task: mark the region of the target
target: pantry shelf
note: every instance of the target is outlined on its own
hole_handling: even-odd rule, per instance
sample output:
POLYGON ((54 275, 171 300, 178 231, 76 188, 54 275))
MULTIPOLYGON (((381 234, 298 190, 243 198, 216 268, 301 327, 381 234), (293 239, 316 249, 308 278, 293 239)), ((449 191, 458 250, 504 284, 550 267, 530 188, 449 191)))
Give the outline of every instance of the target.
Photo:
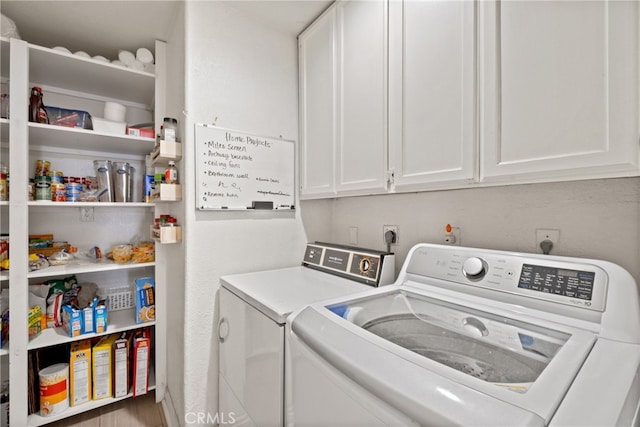
POLYGON ((57 151, 64 148, 75 152, 98 153, 105 153, 110 154, 114 153, 140 156, 144 156, 152 150, 156 141, 152 138, 123 135, 108 134, 80 128, 73 128, 37 123, 29 123, 30 145, 36 147, 55 147, 57 151))
POLYGON ((55 208, 65 208, 74 207, 79 208, 83 207, 118 208, 153 208, 154 204, 143 202, 63 202, 41 201, 28 201, 28 206, 36 207, 55 208))
POLYGON ((62 344, 66 344, 75 341, 131 330, 149 326, 154 326, 156 322, 147 322, 139 324, 135 322, 135 309, 127 309, 110 312, 108 312, 108 322, 107 331, 100 333, 92 333, 84 334, 73 337, 69 337, 67 332, 61 327, 55 328, 46 328, 36 337, 29 342, 27 349, 32 350, 45 347, 62 344))
POLYGON ((0 273, 0 281, 10 280, 9 279, 9 275, 8 271, 3 271, 1 272, 0 273))
POLYGON ((28 273, 27 278, 33 278, 70 275, 93 272, 97 272, 117 270, 136 269, 155 266, 155 262, 145 263, 118 264, 112 261, 106 260, 99 262, 93 262, 90 260, 78 260, 76 259, 65 265, 61 266, 52 266, 39 270, 28 273))
POLYGON ((62 89, 69 89, 110 99, 125 100, 146 106, 152 106, 155 88, 155 74, 139 71, 110 64, 40 46, 29 44, 29 72, 30 80, 35 84, 45 84, 52 87, 62 89))
MULTIPOLYGON (((98 408, 123 400, 133 397, 133 393, 130 393, 125 396, 118 398, 109 398, 97 400, 92 400, 77 406, 73 406, 56 415, 45 417, 35 414, 30 415, 28 418, 28 426, 33 427, 44 425, 52 422, 70 417, 84 412, 90 410, 98 408)), ((149 391, 155 390, 156 386, 155 373, 155 369, 150 369, 149 380, 149 391)))
POLYGON ((0 356, 4 356, 9 354, 9 344, 5 344, 1 349, 0 347, 0 356))

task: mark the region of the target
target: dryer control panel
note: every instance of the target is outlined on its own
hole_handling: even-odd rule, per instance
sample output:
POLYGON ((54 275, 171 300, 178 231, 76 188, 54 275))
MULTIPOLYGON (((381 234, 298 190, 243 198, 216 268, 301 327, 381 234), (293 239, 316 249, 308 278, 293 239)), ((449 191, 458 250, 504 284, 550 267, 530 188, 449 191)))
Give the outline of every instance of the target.
POLYGON ((374 286, 379 286, 393 283, 394 279, 395 258, 394 254, 367 249, 316 242, 308 244, 304 256, 303 265, 337 275, 362 282, 374 286))
POLYGON ((407 273, 428 278, 433 278, 483 289, 500 291, 596 311, 604 311, 608 283, 608 277, 605 271, 598 266, 587 262, 581 263, 579 259, 525 254, 434 245, 425 245, 417 248, 409 255, 411 258, 406 268, 407 273))

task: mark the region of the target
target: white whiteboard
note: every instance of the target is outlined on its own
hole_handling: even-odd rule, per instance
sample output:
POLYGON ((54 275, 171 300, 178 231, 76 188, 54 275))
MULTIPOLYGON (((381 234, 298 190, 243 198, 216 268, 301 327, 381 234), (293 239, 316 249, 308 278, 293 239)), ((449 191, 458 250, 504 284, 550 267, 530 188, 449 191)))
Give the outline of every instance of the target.
POLYGON ((261 209, 294 210, 294 141, 253 135, 243 132, 210 125, 197 124, 195 129, 196 179, 197 192, 196 207, 201 210, 214 209, 261 209))

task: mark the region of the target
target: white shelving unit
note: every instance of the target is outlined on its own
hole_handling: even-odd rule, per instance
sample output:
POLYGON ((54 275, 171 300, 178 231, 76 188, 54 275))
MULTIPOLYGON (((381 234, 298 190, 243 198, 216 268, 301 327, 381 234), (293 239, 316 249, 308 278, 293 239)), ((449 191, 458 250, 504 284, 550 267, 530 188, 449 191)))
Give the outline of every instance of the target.
MULTIPOLYGON (((109 398, 97 400, 92 400, 86 403, 76 406, 70 407, 60 414, 47 417, 43 417, 39 415, 35 414, 30 415, 27 422, 29 426, 40 426, 75 415, 94 409, 98 408, 132 397, 133 393, 131 392, 125 396, 118 398, 109 398)), ((152 366, 150 371, 149 384, 149 390, 156 390, 156 384, 153 366, 152 366)))
MULTIPOLYGON (((4 38, 0 38, 0 82, 2 85, 0 92, 4 93, 6 88, 8 88, 9 78, 9 52, 10 44, 8 39, 4 38)), ((10 121, 6 118, 0 118, 0 161, 6 164, 8 159, 10 121)), ((9 223, 9 202, 5 201, 0 201, 0 232, 5 233, 8 231, 9 223)), ((8 372, 9 356, 9 343, 2 343, 4 344, 0 349, 0 370, 3 376, 2 380, 5 380, 4 376, 8 372)), ((0 288, 6 288, 9 284, 9 271, 0 271, 0 288)))
POLYGON ((35 160, 50 157, 68 176, 86 176, 82 171, 92 170, 91 158, 144 163, 145 156, 153 150, 155 143, 153 138, 108 134, 85 129, 70 128, 29 122, 27 117, 29 93, 32 86, 41 86, 45 94, 55 94, 55 99, 70 100, 67 104, 55 106, 74 110, 73 99, 81 99, 84 105, 96 105, 95 111, 107 101, 117 102, 158 124, 164 112, 164 83, 159 81, 164 75, 165 43, 156 41, 156 75, 124 68, 12 39, 1 41, 3 65, 10 63, 10 120, 0 119, 2 136, 9 135, 8 141, 2 140, 3 148, 8 148, 11 172, 11 200, 0 205, 15 220, 10 222, 11 248, 11 270, 0 274, 0 281, 9 281, 11 309, 10 349, 0 349, 0 355, 8 355, 10 362, 10 404, 12 425, 39 426, 130 397, 104 399, 69 408, 56 416, 46 417, 28 413, 28 352, 89 338, 147 327, 155 328, 154 355, 150 381, 158 402, 163 399, 166 380, 166 365, 165 320, 162 316, 166 291, 165 275, 156 273, 162 261, 137 264, 119 264, 106 260, 99 262, 78 256, 68 264, 28 272, 28 235, 50 232, 79 247, 100 246, 104 252, 114 245, 127 242, 136 235, 148 237, 148 229, 157 207, 149 203, 113 203, 28 201, 26 189, 35 160), (47 328, 29 341, 26 320, 28 309, 28 285, 47 279, 76 275, 81 283, 84 277, 106 279, 97 285, 113 286, 124 278, 148 276, 151 271, 156 281, 156 321, 136 324, 134 308, 109 312, 107 331, 71 337, 61 328, 47 328), (81 222, 71 208, 91 208, 91 220, 81 222))

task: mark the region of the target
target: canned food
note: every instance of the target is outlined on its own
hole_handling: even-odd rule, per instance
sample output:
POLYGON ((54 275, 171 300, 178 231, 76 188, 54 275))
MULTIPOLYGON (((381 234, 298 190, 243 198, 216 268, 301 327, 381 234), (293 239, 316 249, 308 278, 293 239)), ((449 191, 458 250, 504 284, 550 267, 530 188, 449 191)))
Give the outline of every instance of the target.
POLYGON ((33 178, 29 180, 28 187, 28 199, 29 201, 33 201, 35 197, 35 181, 33 178))
POLYGON ((59 171, 48 171, 46 175, 51 177, 51 182, 54 183, 63 183, 63 173, 59 171))
POLYGON ((52 197, 51 192, 51 177, 47 176, 36 176, 35 181, 35 201, 51 201, 52 197))
POLYGON ((39 371, 40 407, 40 415, 44 417, 53 415, 61 412, 69 407, 68 399, 69 387, 69 363, 61 363, 50 366, 39 371))
POLYGON ((49 170, 51 165, 49 161, 43 160, 37 160, 36 162, 35 175, 38 176, 45 176, 49 170))
POLYGON ((52 183, 51 188, 52 197, 52 201, 59 202, 63 202, 67 200, 66 193, 66 188, 65 184, 61 183, 52 183))

